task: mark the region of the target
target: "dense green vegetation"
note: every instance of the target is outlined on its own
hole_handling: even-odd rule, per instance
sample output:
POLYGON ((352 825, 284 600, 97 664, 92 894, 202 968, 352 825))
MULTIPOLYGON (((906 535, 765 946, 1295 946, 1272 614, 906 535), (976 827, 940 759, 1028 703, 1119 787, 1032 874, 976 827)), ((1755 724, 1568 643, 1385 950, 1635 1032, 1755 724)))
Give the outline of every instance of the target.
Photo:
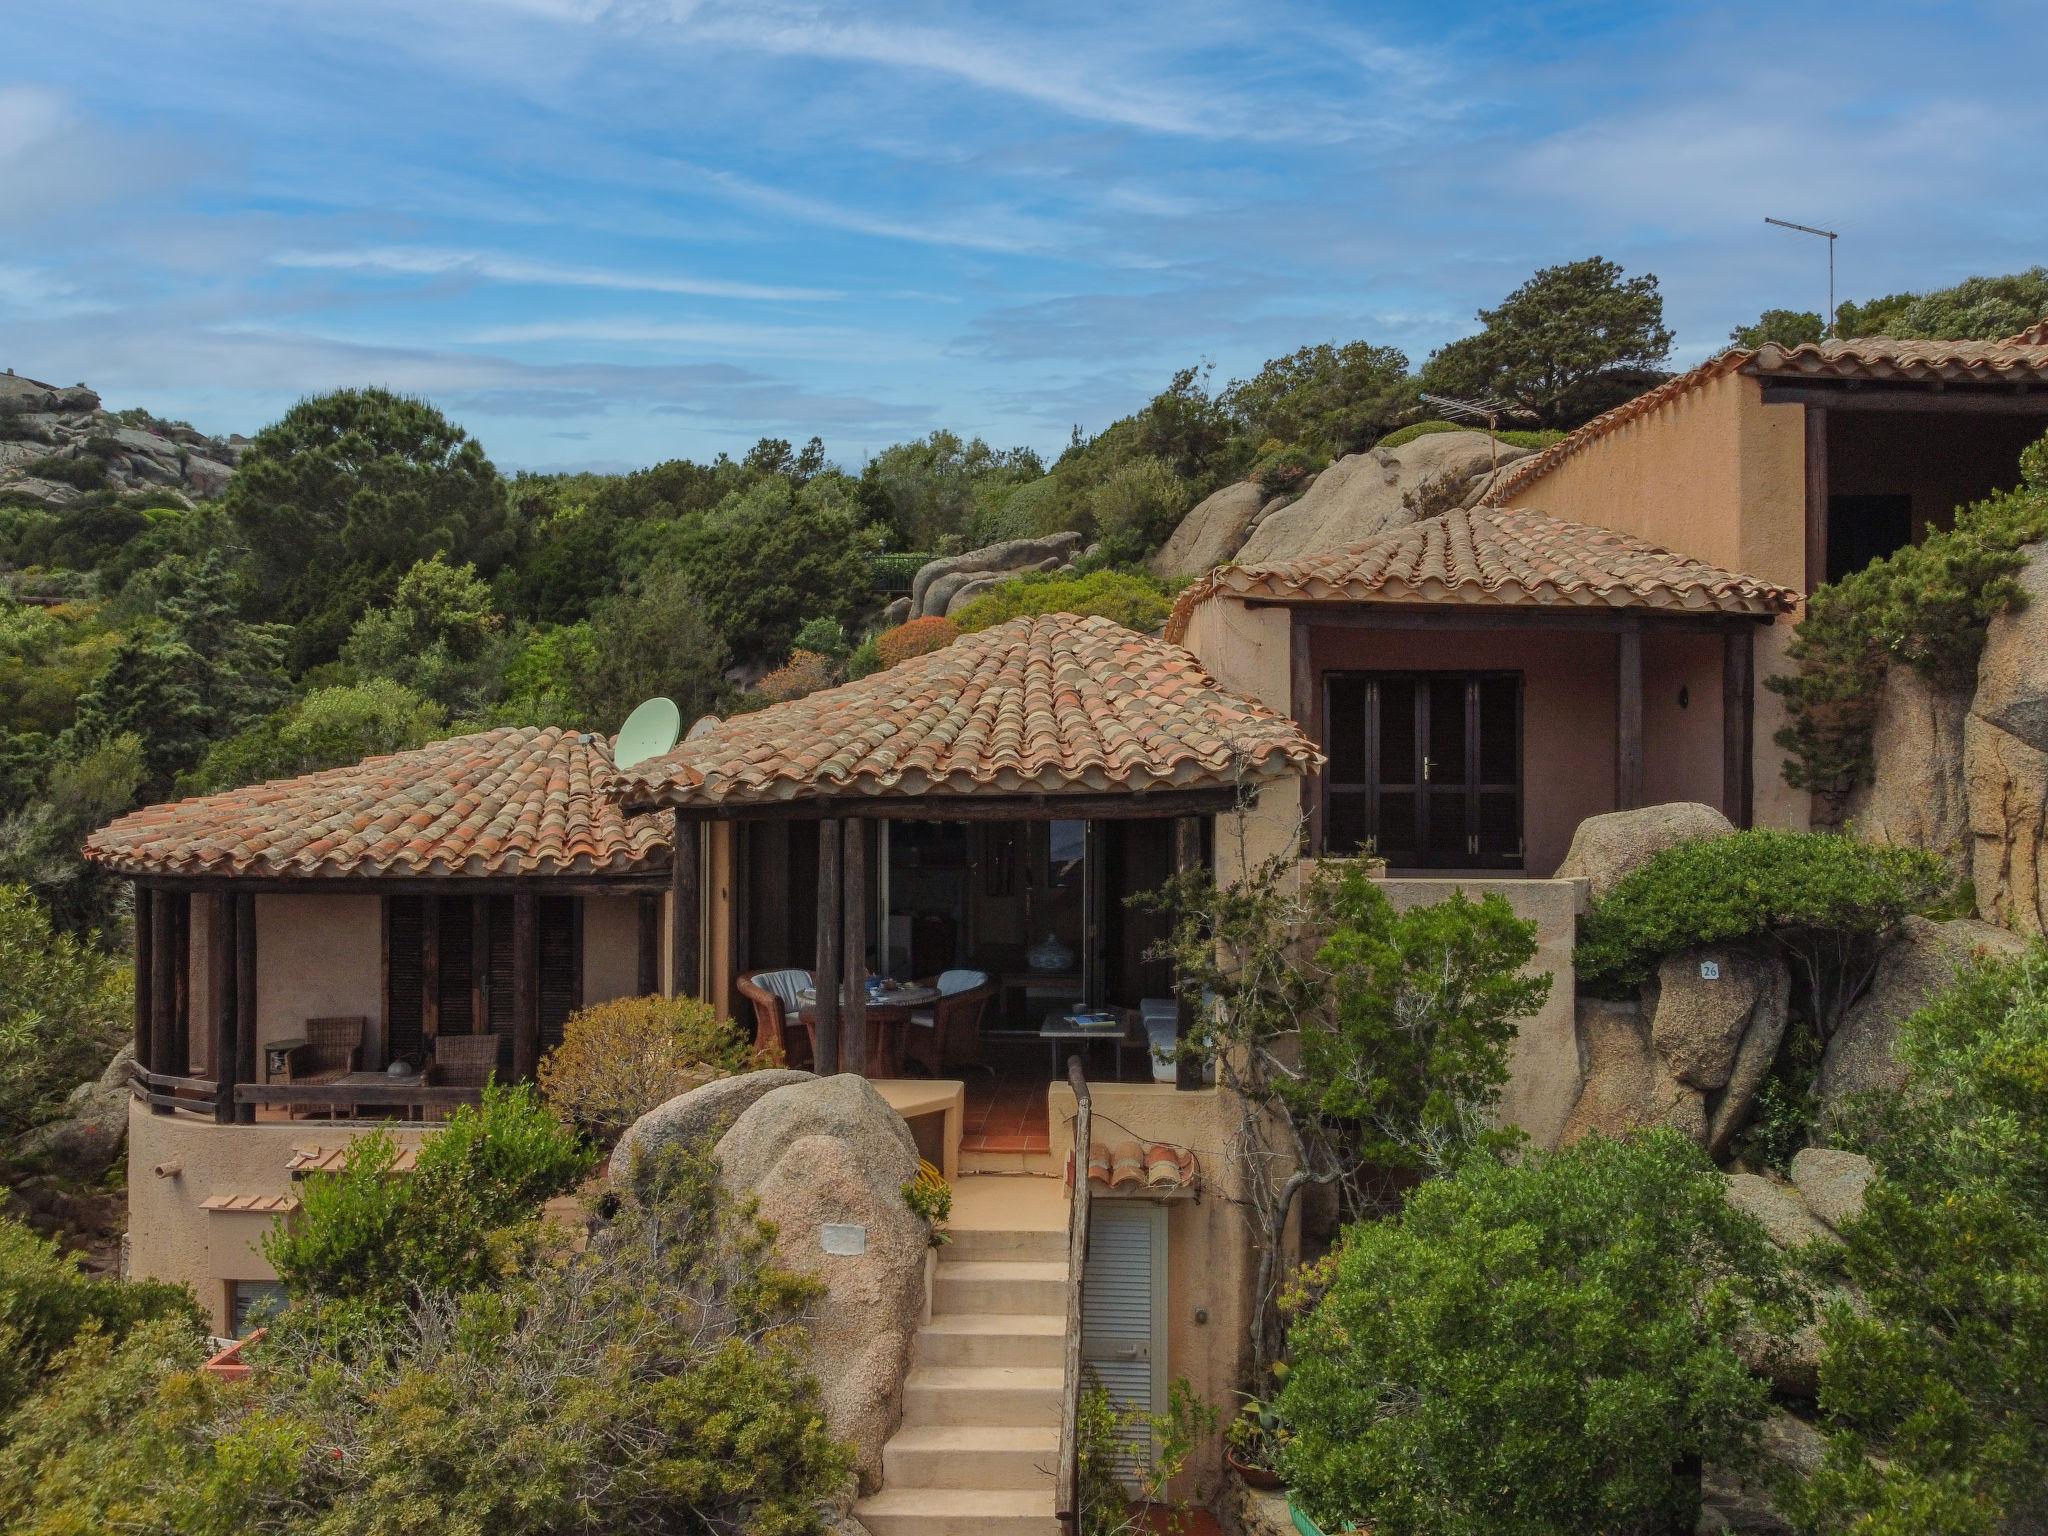
MULTIPOLYGON (((2048 266, 2036 266, 2015 274, 1971 277, 1949 288, 1924 292, 1903 292, 1862 302, 1846 301, 1837 306, 1835 334, 1843 338, 1882 336, 1906 339, 1960 340, 1965 339, 1997 340, 2013 336, 2048 317, 2048 266)), ((1789 347, 1821 340, 1826 322, 1818 312, 1768 308, 1755 323, 1734 327, 1729 338, 1740 347, 1755 348, 1770 342, 1789 347)))

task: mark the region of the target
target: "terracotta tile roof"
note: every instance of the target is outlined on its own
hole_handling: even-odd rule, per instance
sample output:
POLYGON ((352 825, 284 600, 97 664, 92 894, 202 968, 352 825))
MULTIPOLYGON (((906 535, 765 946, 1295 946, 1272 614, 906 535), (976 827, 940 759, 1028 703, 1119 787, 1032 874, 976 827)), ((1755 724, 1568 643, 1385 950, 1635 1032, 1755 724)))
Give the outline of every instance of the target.
POLYGON ((1790 610, 1796 593, 1668 551, 1630 535, 1522 509, 1457 510, 1385 533, 1347 550, 1320 553, 1289 561, 1222 567, 1183 591, 1167 624, 1168 637, 1183 637, 1193 608, 1218 593, 1275 600, 1346 602, 1524 604, 1763 614, 1790 610))
POLYGON ((668 862, 667 834, 657 819, 628 817, 595 789, 612 765, 607 741, 561 728, 491 730, 340 768, 139 810, 91 835, 85 856, 123 874, 307 877, 620 873, 661 870, 668 862))
MULTIPOLYGON (((1113 1194, 1163 1196, 1198 1189, 1200 1182, 1200 1162, 1192 1150, 1160 1142, 1142 1143, 1130 1138, 1113 1144, 1091 1142, 1088 1171, 1090 1185, 1113 1194)), ((1071 1189, 1073 1178, 1073 1153, 1068 1153, 1064 1168, 1064 1182, 1071 1189)))
POLYGON ((2004 384, 2048 385, 2048 318, 2003 340, 1918 341, 1882 337, 1839 339, 1787 348, 1772 343, 1756 350, 1734 348, 1589 421, 1547 449, 1513 464, 1482 501, 1496 507, 1600 438, 1726 373, 1740 371, 1762 377, 1915 383, 2004 384))
POLYGON ((1103 618, 1060 615, 1018 618, 864 679, 723 721, 614 779, 610 792, 631 807, 738 805, 845 796, 1093 792, 1228 786, 1283 775, 1319 760, 1315 749, 1294 723, 1259 704, 1221 690, 1191 653, 1103 618))

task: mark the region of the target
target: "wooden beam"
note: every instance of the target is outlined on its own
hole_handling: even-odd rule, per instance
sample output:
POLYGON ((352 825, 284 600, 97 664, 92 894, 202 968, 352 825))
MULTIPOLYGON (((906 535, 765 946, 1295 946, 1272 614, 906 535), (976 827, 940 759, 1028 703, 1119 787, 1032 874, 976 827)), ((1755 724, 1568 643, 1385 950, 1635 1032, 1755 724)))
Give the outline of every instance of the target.
POLYGON ((1765 379, 1762 400, 1765 405, 1794 405, 1860 413, 1966 414, 2039 416, 2048 421, 2048 389, 2029 393, 2006 393, 1997 385, 1975 387, 1953 384, 1937 392, 1930 388, 1888 387, 1847 383, 1831 386, 1809 383, 1780 385, 1765 379))
MULTIPOLYGON (((1174 866, 1177 875, 1185 875, 1200 868, 1202 860, 1201 822, 1198 818, 1186 817, 1175 822, 1173 834, 1174 866)), ((1181 978, 1175 974, 1176 1017, 1175 1040, 1178 1045, 1194 1033, 1196 1004, 1181 984, 1181 978)), ((1203 1064, 1190 1056, 1181 1056, 1176 1063, 1175 1088, 1180 1091, 1193 1091, 1203 1088, 1203 1064)))
MULTIPOLYGON (((1233 786, 1210 789, 996 796, 954 793, 911 796, 825 797, 760 804, 677 807, 677 815, 696 821, 818 821, 853 816, 871 820, 966 822, 1115 819, 1166 819, 1189 815, 1227 814, 1238 806, 1239 792, 1233 786)), ((637 803, 625 807, 634 814, 660 808, 637 803)))
POLYGON ((701 829, 678 813, 672 816, 671 915, 671 995, 694 998, 701 992, 702 906, 701 829))
POLYGON ((720 999, 722 1007, 737 999, 736 980, 751 964, 752 943, 751 928, 751 849, 750 822, 732 823, 728 844, 727 885, 727 962, 725 970, 726 995, 720 999))
POLYGON ((1643 804, 1644 788, 1642 655, 1640 630, 1624 630, 1617 638, 1616 725, 1616 809, 1635 809, 1643 804))
POLYGON ((185 1066, 175 1060, 173 1033, 175 1001, 174 948, 176 939, 173 909, 180 897, 159 892, 151 906, 150 1046, 148 1071, 168 1072, 175 1066, 181 1074, 185 1066))
POLYGON ((661 992, 660 952, 661 904, 659 896, 643 895, 636 899, 638 920, 636 985, 639 996, 655 996, 661 992))
MULTIPOLYGON (((236 1006, 236 1058, 232 1075, 235 1085, 255 1082, 259 1076, 258 944, 255 895, 236 891, 232 897, 236 913, 235 930, 236 1006)), ((244 1106, 237 1100, 236 1119, 241 1123, 254 1123, 254 1105, 244 1106)))
POLYGON ((1754 632, 1725 636, 1722 663, 1723 745, 1723 810, 1738 829, 1752 826, 1754 810, 1754 632))
MULTIPOLYGON (((1320 707, 1322 688, 1314 669, 1311 627, 1307 614, 1297 608, 1290 617, 1290 709, 1296 724, 1319 746, 1324 746, 1325 728, 1320 707)), ((1306 833, 1306 854, 1318 854, 1323 850, 1324 773, 1312 770, 1301 775, 1301 811, 1306 833)))
POLYGON ((431 1060, 433 1041, 438 1038, 440 1024, 441 986, 440 897, 431 895, 423 897, 420 923, 421 1033, 423 1049, 431 1060))
POLYGON ((212 989, 208 1067, 217 1085, 214 1109, 217 1124, 232 1124, 235 1112, 233 1095, 239 1051, 236 1036, 239 1013, 236 1000, 237 975, 235 938, 236 900, 231 894, 223 892, 212 896, 209 918, 208 971, 212 989))
POLYGON ((148 879, 147 887, 159 892, 207 893, 223 888, 267 894, 355 896, 426 895, 510 895, 525 891, 544 894, 617 896, 668 889, 670 877, 666 870, 641 874, 609 877, 546 875, 478 877, 454 876, 384 877, 331 876, 315 877, 209 876, 148 879))
POLYGON ((153 930, 152 907, 156 893, 138 883, 133 889, 134 969, 134 1054, 137 1067, 145 1072, 153 1069, 152 1057, 152 1003, 153 993, 152 946, 153 930))
POLYGON ((1771 622, 1774 614, 1643 607, 1620 609, 1559 604, 1516 604, 1482 605, 1458 602, 1408 606, 1373 601, 1256 599, 1246 601, 1247 608, 1288 608, 1312 629, 1464 631, 1531 631, 1589 633, 1617 633, 1640 626, 1653 627, 1660 633, 1719 633, 1729 628, 1771 622))
POLYGON ((846 818, 843 826, 842 881, 842 967, 844 982, 841 1015, 841 1061, 844 1071, 863 1076, 868 1074, 868 1039, 865 1011, 868 968, 866 962, 866 825, 860 818, 846 818))
POLYGON ((839 1071, 839 1006, 842 975, 840 905, 840 824, 834 819, 819 822, 818 837, 816 960, 814 973, 815 1021, 814 1071, 821 1075, 833 1075, 839 1071))
POLYGON ((513 980, 512 1019, 513 1047, 512 1060, 514 1081, 523 1082, 532 1080, 538 1065, 540 1040, 539 991, 538 896, 520 893, 512 898, 512 958, 513 980))
POLYGON ((1805 590, 1810 593, 1826 582, 1829 533, 1829 458, 1828 409, 1820 405, 1807 405, 1804 415, 1805 590))

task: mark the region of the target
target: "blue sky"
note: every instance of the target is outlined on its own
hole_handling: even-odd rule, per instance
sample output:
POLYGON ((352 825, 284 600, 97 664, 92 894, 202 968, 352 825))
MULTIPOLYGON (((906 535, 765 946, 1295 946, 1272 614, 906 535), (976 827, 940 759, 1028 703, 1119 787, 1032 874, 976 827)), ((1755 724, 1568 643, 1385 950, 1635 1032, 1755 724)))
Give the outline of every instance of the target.
POLYGON ((818 433, 842 464, 939 425, 1048 451, 1137 407, 1180 365, 1208 358, 1225 378, 1306 342, 1363 338, 1401 346, 1417 362, 1540 265, 1596 253, 1660 275, 1682 362, 1706 355, 1763 306, 1821 307, 1826 269, 1819 244, 1764 228, 1767 212, 1840 229, 1839 292, 1854 298, 2048 261, 2048 104, 2028 78, 2048 39, 2048 6, 2013 4, 1302 4, 725 5, 681 0, 352 0, 348 3, 0 3, 0 364, 219 430, 255 430, 306 391, 379 382, 433 397, 506 467, 627 466, 818 433))

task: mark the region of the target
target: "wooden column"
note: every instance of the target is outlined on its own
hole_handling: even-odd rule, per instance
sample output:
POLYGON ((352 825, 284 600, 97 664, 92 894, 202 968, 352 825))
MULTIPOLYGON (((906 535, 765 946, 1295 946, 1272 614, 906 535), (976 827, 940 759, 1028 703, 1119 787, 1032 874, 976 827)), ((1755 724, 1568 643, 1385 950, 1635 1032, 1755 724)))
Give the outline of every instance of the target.
MULTIPOLYGON (((258 960, 255 895, 246 892, 235 894, 235 943, 234 947, 236 1020, 235 1038, 236 1046, 234 1079, 237 1084, 257 1082, 259 1074, 258 960)), ((253 1124, 256 1116, 254 1104, 236 1104, 234 1114, 238 1123, 253 1124)))
POLYGON ((702 873, 700 855, 701 827, 695 820, 686 820, 678 810, 673 816, 672 833, 671 928, 671 996, 697 997, 701 989, 701 953, 702 873))
POLYGON ((869 1068, 865 1010, 868 971, 866 960, 865 822, 858 817, 843 820, 842 887, 842 965, 845 985, 841 1019, 841 1065, 846 1072, 866 1076, 869 1068))
POLYGON ((736 999, 736 979, 753 967, 751 925, 751 822, 737 821, 730 824, 728 851, 726 996, 721 1003, 736 999))
POLYGON ((1809 594, 1827 580, 1827 559, 1829 536, 1829 440, 1827 407, 1819 405, 1808 405, 1804 409, 1805 531, 1805 589, 1809 594))
MULTIPOLYGON (((1325 732, 1320 716, 1321 691, 1314 670, 1310 627, 1298 611, 1291 616, 1290 643, 1291 712, 1298 726, 1314 743, 1323 744, 1325 732)), ((1301 780, 1301 809, 1306 853, 1321 854, 1324 834, 1324 773, 1320 770, 1304 771, 1301 780)))
POLYGON ((1755 627, 1745 622, 1738 631, 1730 631, 1724 636, 1722 668, 1723 724, 1723 811, 1739 829, 1751 826, 1753 819, 1754 781, 1754 663, 1755 627))
MULTIPOLYGON (((175 1065, 175 960, 176 926, 173 909, 178 898, 172 893, 158 891, 151 902, 150 979, 150 1072, 171 1075, 184 1075, 184 1067, 175 1065)), ((169 1113, 164 1105, 153 1105, 155 1113, 169 1113)))
POLYGON ((209 927, 208 968, 212 991, 208 1064, 215 1087, 215 1122, 228 1125, 234 1120, 234 1091, 239 1054, 237 1039, 239 1012, 236 1000, 238 973, 235 961, 235 926, 237 914, 234 896, 220 891, 212 896, 209 927))
POLYGON ((1642 806, 1644 793, 1642 657, 1640 628, 1631 626, 1617 635, 1616 732, 1616 810, 1634 809, 1642 806))
POLYGON ((518 1083, 532 1080, 539 1059, 538 930, 538 899, 534 894, 522 893, 512 896, 512 983, 513 1077, 518 1083))
POLYGON ((637 959, 637 991, 640 996, 657 996, 661 991, 660 951, 661 901, 657 895, 644 895, 636 898, 638 913, 637 959))
MULTIPOLYGON (((1201 821, 1195 817, 1181 817, 1174 822, 1173 835, 1174 866, 1177 875, 1184 875, 1199 868, 1202 856, 1201 821)), ((1177 1008, 1175 1036, 1176 1044, 1189 1038, 1194 1032, 1196 1003, 1181 986, 1177 973, 1174 979, 1177 1008)), ((1203 1088, 1203 1069, 1200 1061, 1183 1055, 1177 1060, 1175 1084, 1177 1090, 1191 1091, 1203 1088)))
POLYGON ((818 825, 818 847, 815 988, 815 1057, 813 1070, 823 1076, 839 1072, 839 1005, 842 975, 840 909, 840 823, 834 819, 822 819, 818 825))
MULTIPOLYGON (((421 898, 421 958, 420 965, 421 987, 421 1026, 422 1048, 432 1060, 433 1044, 439 1035, 440 1021, 441 987, 440 898, 430 892, 421 898)), ((390 1048, 387 1040, 385 1050, 390 1048)))
POLYGON ((133 890, 134 969, 134 1053, 137 1066, 143 1072, 152 1071, 152 1007, 154 978, 152 966, 152 947, 153 931, 152 906, 155 892, 137 882, 133 890))

